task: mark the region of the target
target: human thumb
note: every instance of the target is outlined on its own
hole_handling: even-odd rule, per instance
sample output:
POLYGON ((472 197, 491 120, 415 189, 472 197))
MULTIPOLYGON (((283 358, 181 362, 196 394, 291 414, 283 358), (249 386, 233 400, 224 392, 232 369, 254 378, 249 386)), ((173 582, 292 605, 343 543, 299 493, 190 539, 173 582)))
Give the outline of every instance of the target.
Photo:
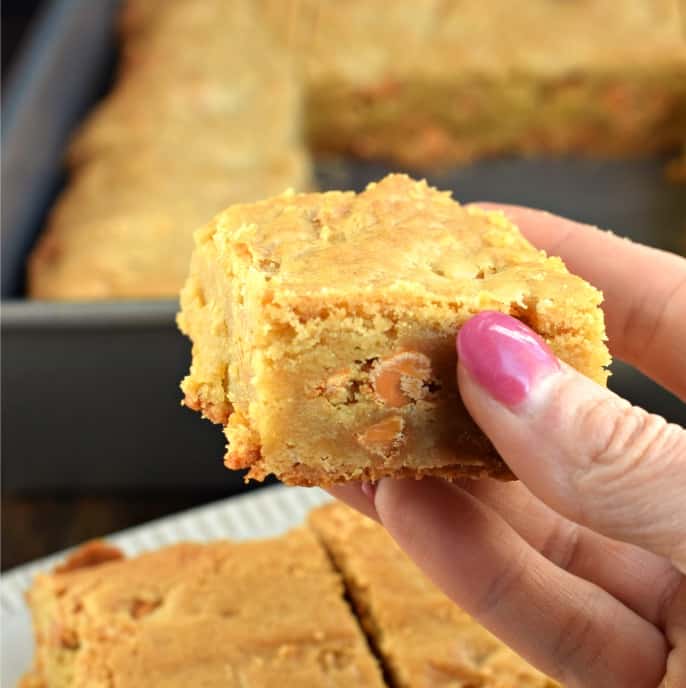
POLYGON ((636 544, 671 559, 680 570, 686 573, 686 430, 634 406, 558 360, 544 341, 523 323, 500 312, 482 312, 467 322, 458 333, 458 382, 465 405, 516 476, 539 498, 568 518, 608 536, 636 544))

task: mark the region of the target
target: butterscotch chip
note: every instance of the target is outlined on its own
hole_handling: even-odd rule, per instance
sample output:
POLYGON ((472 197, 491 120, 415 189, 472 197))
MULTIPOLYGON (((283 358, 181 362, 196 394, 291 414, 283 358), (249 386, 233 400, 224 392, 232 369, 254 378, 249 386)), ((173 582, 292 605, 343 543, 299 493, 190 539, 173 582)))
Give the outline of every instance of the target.
POLYGON ((396 456, 400 451, 406 441, 406 436, 404 432, 405 426, 405 422, 401 416, 397 415, 392 415, 372 425, 356 436, 360 445, 373 454, 388 459, 396 456))
POLYGON ((139 619, 152 613, 161 605, 161 600, 152 600, 136 599, 132 602, 131 609, 131 616, 136 619, 139 619))
POLYGON ((600 384, 606 383, 608 358, 599 290, 568 272, 561 260, 536 250, 502 214, 459 205, 447 194, 403 175, 391 175, 360 193, 285 194, 258 203, 234 205, 197 233, 190 274, 181 296, 180 327, 193 341, 193 363, 181 386, 189 404, 226 426, 228 467, 249 469, 249 478, 261 479, 272 473, 287 483, 320 485, 386 476, 510 477, 509 470, 462 405, 457 387, 455 337, 460 327, 474 314, 489 309, 513 315, 534 328, 560 358, 600 384), (231 414, 227 423, 216 411, 217 407, 231 414))
POLYGON ((353 377, 350 369, 346 369, 334 373, 328 377, 324 383, 316 388, 314 392, 314 396, 320 395, 327 399, 331 404, 339 404, 352 403, 354 399, 353 377))
POLYGON ((59 647, 63 649, 73 650, 79 648, 79 642, 77 634, 74 629, 63 627, 58 622, 55 626, 55 644, 59 647))
POLYGON ((55 573, 64 573, 75 570, 99 565, 108 561, 116 561, 124 558, 124 554, 120 549, 100 540, 94 540, 80 547, 67 557, 65 561, 55 567, 55 573))
POLYGON ((377 362, 374 367, 370 376, 374 390, 379 400, 385 405, 391 407, 399 407, 411 402, 426 398, 428 394, 428 386, 432 378, 431 360, 425 355, 419 352, 405 351, 393 355, 377 362))

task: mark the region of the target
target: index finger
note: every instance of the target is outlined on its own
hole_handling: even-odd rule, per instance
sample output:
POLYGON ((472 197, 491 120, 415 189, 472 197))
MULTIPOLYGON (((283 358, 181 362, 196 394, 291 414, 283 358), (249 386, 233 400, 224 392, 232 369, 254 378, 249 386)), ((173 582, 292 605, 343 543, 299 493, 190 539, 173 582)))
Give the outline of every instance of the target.
POLYGON ((633 365, 682 398, 686 395, 686 260, 674 254, 637 244, 606 231, 538 210, 502 204, 478 203, 481 208, 503 211, 531 242, 551 255, 561 256, 571 272, 582 277, 603 291, 605 299, 603 306, 610 346, 613 355, 633 365))

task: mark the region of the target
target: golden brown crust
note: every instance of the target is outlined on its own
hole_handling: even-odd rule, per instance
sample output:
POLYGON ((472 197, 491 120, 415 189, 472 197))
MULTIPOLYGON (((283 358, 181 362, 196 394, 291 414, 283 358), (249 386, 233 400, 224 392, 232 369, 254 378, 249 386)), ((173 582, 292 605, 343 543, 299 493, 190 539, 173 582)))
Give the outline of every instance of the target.
MULTIPOLYGON (((514 480, 515 477, 500 457, 494 455, 489 463, 483 460, 477 465, 457 465, 445 467, 411 468, 389 468, 372 466, 348 472, 331 473, 324 470, 306 466, 298 465, 279 474, 279 480, 289 485, 330 487, 334 485, 353 481, 375 482, 385 477, 416 479, 417 480, 427 477, 438 477, 451 481, 456 481, 466 478, 471 479, 492 478, 500 480, 514 480)), ((268 473, 260 464, 258 459, 251 467, 245 478, 246 482, 252 479, 262 482, 268 473)))

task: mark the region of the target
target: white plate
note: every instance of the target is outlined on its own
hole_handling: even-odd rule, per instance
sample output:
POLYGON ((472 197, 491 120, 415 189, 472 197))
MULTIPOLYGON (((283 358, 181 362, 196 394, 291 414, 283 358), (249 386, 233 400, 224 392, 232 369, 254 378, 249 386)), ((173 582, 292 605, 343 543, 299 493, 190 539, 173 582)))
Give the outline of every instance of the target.
MULTIPOLYGON (((301 523, 310 509, 331 499, 326 493, 316 488, 306 488, 277 486, 263 489, 255 493, 228 499, 107 536, 107 540, 119 546, 129 555, 185 540, 203 541, 224 538, 239 540, 276 536, 301 523)), ((2 688, 15 688, 17 680, 30 665, 33 649, 30 617, 23 596, 36 572, 49 569, 64 556, 65 551, 12 570, 0 577, 0 606, 2 611, 0 676, 2 688)))

